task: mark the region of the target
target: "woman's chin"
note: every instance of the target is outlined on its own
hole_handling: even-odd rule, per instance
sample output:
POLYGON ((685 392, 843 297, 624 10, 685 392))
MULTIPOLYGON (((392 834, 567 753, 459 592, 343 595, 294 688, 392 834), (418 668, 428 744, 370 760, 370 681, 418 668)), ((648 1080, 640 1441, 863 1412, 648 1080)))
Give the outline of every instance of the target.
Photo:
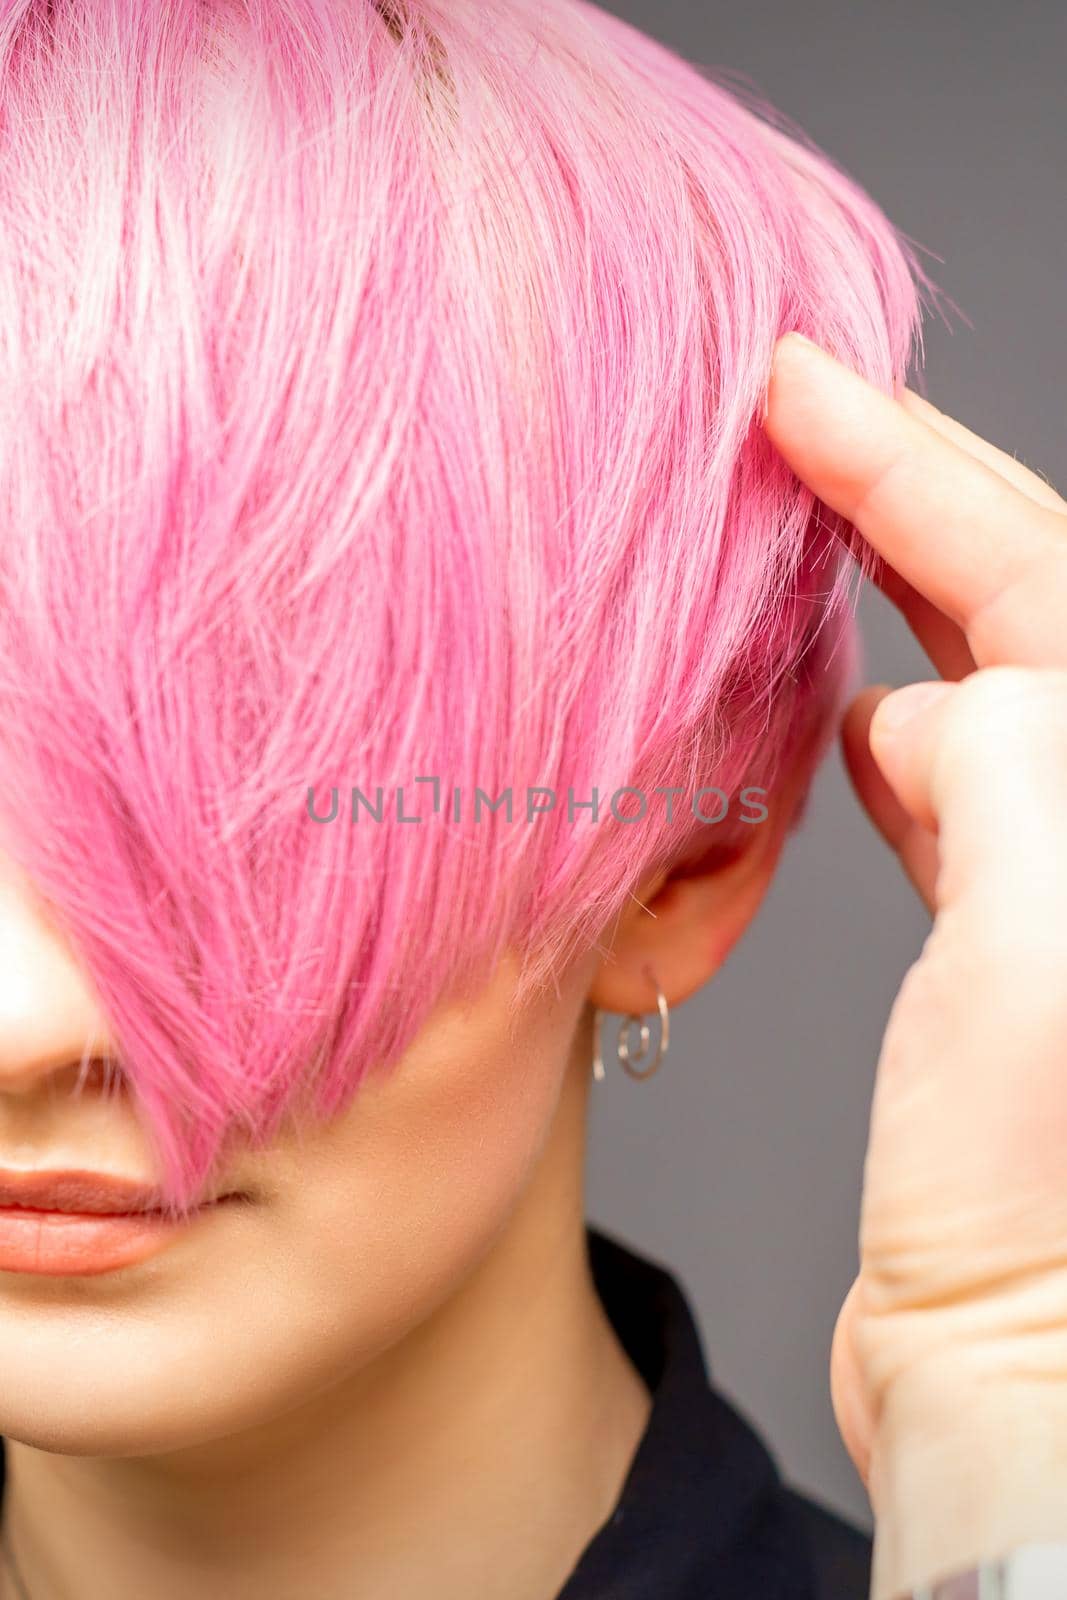
POLYGON ((154 1455, 196 1447, 253 1425, 273 1408, 262 1382, 242 1392, 241 1374, 225 1366, 173 1361, 157 1350, 154 1354, 135 1339, 122 1339, 99 1329, 100 1348, 94 1351, 72 1340, 54 1343, 53 1351, 29 1348, 25 1339, 13 1339, 0 1316, 0 1435, 51 1452, 70 1455, 113 1457, 154 1455))

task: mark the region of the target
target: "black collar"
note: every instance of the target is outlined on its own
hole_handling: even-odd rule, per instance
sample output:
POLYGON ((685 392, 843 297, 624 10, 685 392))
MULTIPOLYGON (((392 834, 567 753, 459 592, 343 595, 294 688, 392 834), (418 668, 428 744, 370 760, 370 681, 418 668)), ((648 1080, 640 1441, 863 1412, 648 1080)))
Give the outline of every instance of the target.
POLYGON ((669 1271, 641 1257, 592 1226, 588 1230, 590 1258, 597 1289, 622 1344, 652 1392, 653 1406, 614 1512, 590 1542, 557 1600, 867 1600, 870 1544, 865 1537, 783 1485, 772 1456, 743 1417, 711 1386, 696 1322, 681 1288, 669 1271))

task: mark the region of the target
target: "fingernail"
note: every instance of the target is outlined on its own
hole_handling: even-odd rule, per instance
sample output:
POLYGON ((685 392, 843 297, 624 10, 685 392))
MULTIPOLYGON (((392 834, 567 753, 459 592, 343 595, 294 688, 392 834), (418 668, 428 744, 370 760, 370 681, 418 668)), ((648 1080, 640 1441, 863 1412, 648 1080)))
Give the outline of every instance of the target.
MULTIPOLYGON (((798 344, 805 346, 808 350, 819 351, 819 347, 799 331, 794 330, 781 335, 776 342, 774 347, 771 366, 773 374, 777 368, 780 354, 783 345, 798 344)), ((765 402, 764 411, 764 420, 766 420, 767 405, 765 402)))
POLYGON ((827 352, 805 335, 796 330, 792 330, 780 336, 775 345, 772 363, 772 368, 777 366, 779 356, 783 346, 788 351, 789 347, 803 346, 807 351, 826 356, 827 352))
POLYGON ((951 688, 952 684, 931 682, 905 686, 895 690, 878 704, 872 717, 872 731, 876 722, 880 733, 896 733, 921 712, 943 697, 951 688))

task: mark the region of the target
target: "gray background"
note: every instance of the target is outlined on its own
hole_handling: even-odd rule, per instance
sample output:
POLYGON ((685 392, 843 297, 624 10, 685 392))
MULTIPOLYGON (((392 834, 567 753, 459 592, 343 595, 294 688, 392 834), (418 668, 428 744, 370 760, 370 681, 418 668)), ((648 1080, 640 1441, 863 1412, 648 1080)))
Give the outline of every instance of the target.
MULTIPOLYGON (((787 1476, 869 1528, 867 1499, 838 1438, 830 1405, 827 1365, 833 1321, 855 1271, 859 1192, 874 1070, 888 1008, 930 925, 925 912, 855 802, 836 752, 821 771, 807 824, 790 845, 763 911, 718 978, 675 1016, 671 1056, 656 1080, 639 1085, 617 1070, 595 1088, 588 1201, 592 1220, 675 1268, 696 1306, 714 1378, 763 1432, 787 1476)), ((616 0, 607 7, 701 64, 744 74, 871 192, 898 227, 937 256, 926 268, 963 315, 926 324, 927 393, 936 404, 1064 486, 1063 421, 1067 231, 1064 222, 1064 70, 1067 63, 1067 9, 1062 0, 888 4, 883 0, 616 0)), ((881 597, 867 592, 861 602, 869 681, 901 682, 933 675, 921 651, 881 597)))

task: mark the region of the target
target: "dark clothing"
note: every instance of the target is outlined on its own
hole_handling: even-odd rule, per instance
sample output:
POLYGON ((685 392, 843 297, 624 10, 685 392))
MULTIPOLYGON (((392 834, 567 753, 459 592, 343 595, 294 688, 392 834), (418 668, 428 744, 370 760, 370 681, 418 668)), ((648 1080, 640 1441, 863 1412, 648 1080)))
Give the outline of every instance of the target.
MULTIPOLYGON (((591 1226, 587 1235, 596 1287, 622 1343, 652 1393, 652 1409, 613 1514, 591 1540, 556 1600, 869 1600, 870 1542, 867 1536, 783 1483, 771 1455, 748 1423, 710 1384, 695 1318, 674 1276, 591 1226)), ((3 1451, 0 1439, 0 1503, 3 1495, 3 1451)))
POLYGON ((557 1600, 869 1600, 871 1548, 869 1537, 782 1482, 771 1455, 747 1422, 709 1383, 701 1342, 692 1311, 673 1274, 590 1227, 590 1256, 598 1291, 622 1344, 653 1394, 652 1410, 613 1514, 590 1542, 557 1600))

